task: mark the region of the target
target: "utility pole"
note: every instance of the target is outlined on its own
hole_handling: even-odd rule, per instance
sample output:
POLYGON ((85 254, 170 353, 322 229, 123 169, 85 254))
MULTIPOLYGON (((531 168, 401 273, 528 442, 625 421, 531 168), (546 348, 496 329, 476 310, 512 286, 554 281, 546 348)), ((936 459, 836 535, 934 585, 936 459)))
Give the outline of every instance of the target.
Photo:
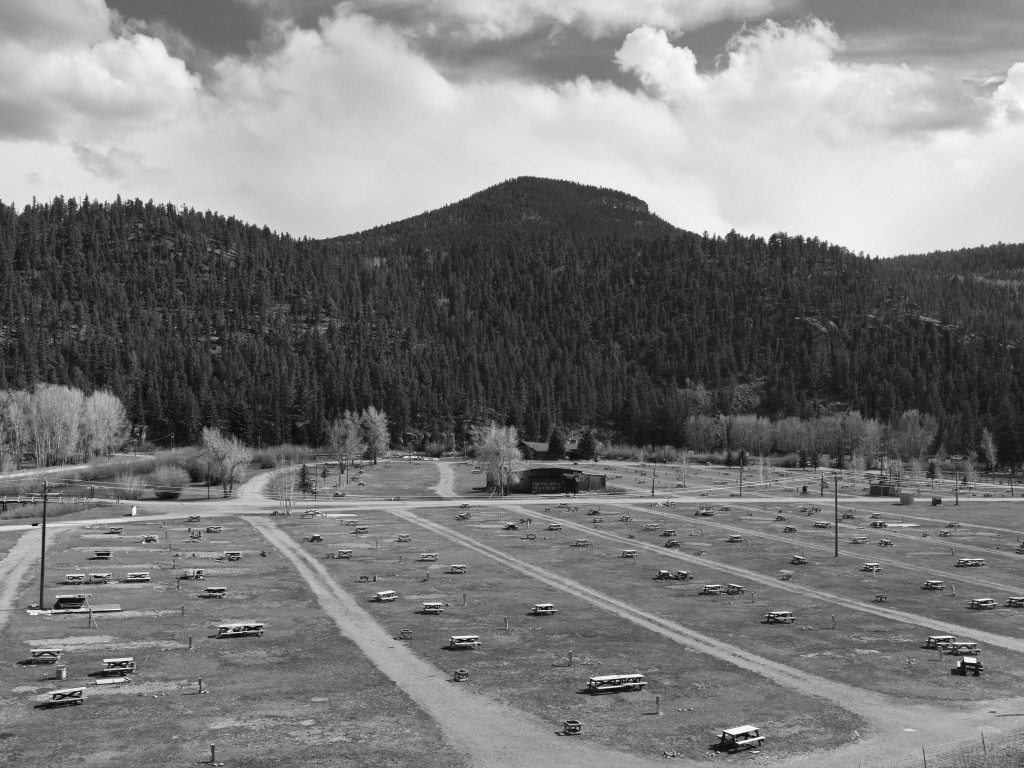
POLYGON ((835 544, 834 557, 839 557, 839 522, 838 499, 838 472, 834 476, 834 477, 835 523, 834 522, 835 532, 835 544))
POLYGON ((651 488, 651 495, 653 498, 655 494, 656 474, 656 464, 652 463, 653 469, 653 474, 651 488))
POLYGON ((739 489, 739 497, 742 497, 743 485, 743 470, 745 462, 745 457, 740 459, 739 489))
POLYGON ((43 505, 43 512, 41 536, 40 578, 39 591, 39 610, 44 610, 45 563, 46 549, 47 509, 47 483, 44 478, 42 487, 43 505))

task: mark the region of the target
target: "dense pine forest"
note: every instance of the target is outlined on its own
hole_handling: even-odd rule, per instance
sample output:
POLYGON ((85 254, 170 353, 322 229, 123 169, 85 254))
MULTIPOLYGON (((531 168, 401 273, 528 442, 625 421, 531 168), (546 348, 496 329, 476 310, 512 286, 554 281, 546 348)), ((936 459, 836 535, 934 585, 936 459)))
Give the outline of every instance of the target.
POLYGON ((55 200, 18 209, 0 203, 0 390, 29 389, 40 382, 113 392, 153 442, 190 444, 207 424, 220 427, 251 443, 322 442, 329 422, 346 410, 375 406, 388 412, 394 440, 411 445, 426 438, 460 443, 471 425, 492 419, 517 426, 525 438, 546 440, 553 426, 589 426, 633 443, 685 444, 689 415, 730 413, 808 417, 851 409, 884 422, 914 408, 938 419, 937 449, 969 453, 987 427, 995 437, 1001 463, 1024 461, 1024 301, 1024 246, 1009 245, 882 260, 857 255, 837 245, 797 236, 715 236, 680 231, 649 213, 645 202, 617 191, 524 177, 498 185, 457 203, 392 225, 329 240, 297 239, 217 214, 140 201, 55 200))

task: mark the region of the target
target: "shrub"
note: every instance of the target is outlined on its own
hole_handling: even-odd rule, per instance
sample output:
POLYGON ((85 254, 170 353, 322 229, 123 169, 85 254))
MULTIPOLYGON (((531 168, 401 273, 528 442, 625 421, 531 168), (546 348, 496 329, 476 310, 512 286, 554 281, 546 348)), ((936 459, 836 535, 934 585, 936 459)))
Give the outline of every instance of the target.
POLYGON ((149 475, 149 484, 153 486, 155 495, 157 499, 165 500, 176 499, 180 497, 183 488, 189 481, 189 473, 181 467, 176 465, 166 465, 158 468, 149 475))
POLYGON ((146 486, 146 484, 141 476, 131 473, 118 475, 115 479, 116 483, 119 487, 119 494, 120 498, 136 500, 141 499, 146 486))

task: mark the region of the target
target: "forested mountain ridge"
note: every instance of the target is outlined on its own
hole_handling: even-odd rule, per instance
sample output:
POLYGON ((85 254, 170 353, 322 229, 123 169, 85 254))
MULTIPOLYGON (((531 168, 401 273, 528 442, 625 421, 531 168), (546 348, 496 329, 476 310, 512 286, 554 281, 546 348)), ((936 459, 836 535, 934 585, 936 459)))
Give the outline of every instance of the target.
POLYGON ((994 432, 1003 459, 1021 461, 1024 426, 1024 370, 1021 343, 1024 246, 1001 246, 886 260, 870 259, 818 240, 780 234, 768 238, 701 235, 674 229, 628 194, 565 182, 525 178, 505 182, 457 203, 393 224, 329 240, 299 240, 220 215, 138 201, 103 203, 58 199, 24 208, 0 207, 0 389, 26 388, 40 382, 71 384, 87 392, 106 386, 123 399, 134 422, 148 425, 150 438, 189 442, 206 423, 221 426, 251 442, 321 442, 327 422, 343 411, 373 404, 387 411, 397 440, 462 435, 471 423, 493 418, 518 425, 526 437, 545 439, 554 424, 592 425, 638 442, 684 443, 688 415, 755 411, 770 416, 807 415, 847 407, 886 421, 911 407, 935 415, 941 427, 937 441, 951 451, 970 451, 985 425, 994 432))

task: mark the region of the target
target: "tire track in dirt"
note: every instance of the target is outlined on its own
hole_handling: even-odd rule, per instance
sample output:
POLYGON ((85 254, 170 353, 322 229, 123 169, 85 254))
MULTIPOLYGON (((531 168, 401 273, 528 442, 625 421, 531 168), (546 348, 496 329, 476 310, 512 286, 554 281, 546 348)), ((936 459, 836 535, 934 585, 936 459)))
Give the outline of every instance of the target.
POLYGON ((602 538, 631 549, 643 550, 684 562, 690 565, 705 565, 759 584, 809 597, 860 612, 874 615, 907 624, 913 624, 942 633, 970 636, 974 640, 1009 650, 1024 653, 1024 640, 1000 635, 951 622, 939 621, 928 617, 864 603, 823 591, 776 579, 759 572, 713 560, 704 556, 688 555, 677 550, 667 550, 662 546, 627 538, 623 536, 539 513, 521 509, 523 513, 554 522, 585 533, 591 538, 602 538))
MULTIPOLYGON (((316 596, 325 613, 333 619, 340 633, 352 641, 379 670, 393 681, 422 709, 434 719, 452 746, 466 754, 475 768, 521 768, 525 766, 559 766, 563 768, 652 768, 663 763, 595 746, 583 741, 572 741, 556 736, 553 724, 451 683, 446 673, 418 656, 394 638, 347 592, 335 582, 323 565, 271 522, 263 518, 244 516, 243 520, 250 524, 294 566, 316 596)), ((681 762, 680 765, 697 766, 695 762, 681 762)))
MULTIPOLYGON (((623 602, 580 583, 520 560, 511 555, 406 510, 384 509, 388 513, 408 523, 422 527, 538 581, 676 642, 691 652, 709 655, 764 677, 782 686, 812 698, 825 699, 861 717, 871 725, 873 732, 859 742, 828 752, 787 760, 786 765, 811 765, 817 768, 848 768, 853 764, 876 765, 885 760, 909 758, 918 753, 923 743, 935 750, 962 742, 976 733, 982 723, 992 729, 990 710, 997 702, 980 702, 957 709, 953 704, 941 707, 898 700, 884 694, 871 692, 808 673, 744 650, 623 602)), ((532 512, 524 507, 508 505, 503 508, 526 517, 532 512)), ((1012 699, 998 702, 1003 706, 1018 708, 1024 705, 1024 700, 1012 699)))

